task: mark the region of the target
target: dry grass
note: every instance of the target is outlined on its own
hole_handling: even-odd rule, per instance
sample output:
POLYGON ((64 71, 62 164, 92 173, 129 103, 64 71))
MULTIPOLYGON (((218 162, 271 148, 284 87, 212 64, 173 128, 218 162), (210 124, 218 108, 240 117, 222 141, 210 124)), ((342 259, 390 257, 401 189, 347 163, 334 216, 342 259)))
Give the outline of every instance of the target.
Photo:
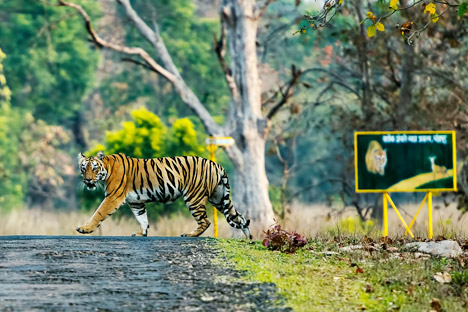
MULTIPOLYGON (((356 212, 352 207, 337 215, 337 210, 324 205, 316 205, 308 206, 296 205, 291 208, 291 214, 284 220, 280 222, 284 228, 302 233, 310 237, 315 237, 328 232, 342 232, 348 234, 353 231, 353 227, 358 234, 364 234, 377 236, 382 235, 380 226, 371 222, 358 224, 360 222, 356 212)), ((456 205, 452 204, 447 207, 436 209, 441 206, 433 203, 433 227, 434 237, 440 235, 451 238, 456 237, 464 238, 468 237, 468 214, 463 214, 456 209, 456 205)), ((424 205, 411 230, 415 236, 427 237, 427 230, 428 220, 427 205, 424 205)), ((397 236, 401 236, 405 233, 405 228, 389 203, 388 213, 389 225, 389 235, 393 237, 397 236)), ((395 203, 408 226, 419 207, 419 204, 408 204, 400 205, 395 203)))
MULTIPOLYGON (((326 234, 332 235, 337 232, 348 234, 354 231, 358 234, 378 236, 382 234, 379 227, 370 223, 366 224, 359 222, 354 209, 349 209, 337 216, 336 211, 324 205, 314 205, 310 206, 296 205, 291 208, 292 212, 285 220, 280 222, 286 230, 293 230, 311 237, 326 234)), ((34 209, 30 210, 17 210, 0 217, 0 235, 81 235, 74 230, 77 226, 85 224, 93 212, 51 212, 34 209)), ((468 215, 462 215, 456 209, 454 204, 446 208, 435 209, 433 214, 434 236, 441 235, 448 237, 468 237, 468 215)), ((162 217, 156 222, 150 223, 149 236, 175 236, 192 231, 196 226, 196 222, 189 216, 177 214, 169 217, 162 217)), ((126 217, 117 218, 111 217, 103 222, 100 228, 92 235, 115 236, 128 236, 137 231, 139 227, 135 219, 126 217)), ((427 236, 427 208, 424 206, 413 228, 413 233, 423 237, 427 236)), ((222 216, 219 213, 219 237, 223 238, 238 237, 243 237, 242 232, 238 230, 232 230, 222 216)), ((394 212, 389 207, 389 228, 390 236, 403 236, 404 228, 394 212)), ((408 224, 419 205, 404 205, 400 206, 396 204, 408 224)), ((259 239, 263 237, 262 229, 252 224, 251 229, 255 239, 259 239)), ((214 228, 213 223, 203 236, 212 238, 214 228)))
MULTIPOLYGON (((23 210, 15 210, 8 214, 0 216, 0 235, 82 235, 75 231, 76 226, 85 224, 89 219, 93 212, 86 213, 73 211, 61 212, 53 212, 36 209, 23 210)), ((196 223, 194 219, 180 214, 177 214, 170 217, 163 217, 157 222, 150 223, 149 236, 180 236, 180 234, 190 232, 196 228, 196 223)), ((104 221, 100 227, 90 235, 115 236, 128 236, 138 231, 140 227, 134 218, 123 217, 119 218, 111 217, 104 221)), ((219 233, 220 237, 231 237, 230 228, 224 219, 219 218, 219 233)), ((202 236, 213 236, 213 224, 202 236)))

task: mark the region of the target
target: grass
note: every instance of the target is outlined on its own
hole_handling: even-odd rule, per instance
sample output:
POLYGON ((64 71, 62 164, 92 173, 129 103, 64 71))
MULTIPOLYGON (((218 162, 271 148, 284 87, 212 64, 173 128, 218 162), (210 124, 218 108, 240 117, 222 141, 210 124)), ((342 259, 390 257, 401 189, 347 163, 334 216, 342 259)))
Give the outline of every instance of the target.
MULTIPOLYGON (((468 298, 468 259, 463 259, 467 265, 458 260, 418 257, 411 253, 403 251, 392 253, 383 251, 347 253, 339 252, 338 246, 361 243, 364 234, 375 239, 381 236, 380 228, 371 222, 360 222, 353 210, 338 214, 323 204, 312 207, 292 206, 292 212, 281 223, 283 228, 305 234, 313 238, 308 247, 294 254, 285 254, 268 251, 258 242, 251 244, 238 240, 218 240, 221 262, 232 264, 246 272, 245 278, 252 281, 273 282, 295 311, 349 311, 366 309, 372 311, 428 311, 432 309, 431 302, 438 298, 444 311, 466 311, 468 298), (434 275, 439 272, 450 272, 453 281, 448 284, 441 284, 434 280, 434 275), (338 254, 325 255, 327 250, 338 254)), ((33 209, 22 209, 0 216, 0 235, 80 235, 75 230, 76 226, 84 224, 92 214, 75 211, 52 212, 33 209)), ((434 210, 434 234, 452 238, 466 238, 468 233, 467 217, 459 213, 454 206, 434 210)), ((196 224, 193 218, 181 215, 172 215, 150 223, 149 236, 176 236, 194 229, 196 224)), ((139 230, 136 219, 112 216, 92 235, 118 235, 127 236, 139 230)), ((404 234, 404 229, 393 212, 389 211, 390 237, 404 234)), ((426 237, 427 220, 424 209, 415 225, 413 234, 426 237)), ((242 236, 241 231, 232 231, 224 219, 219 217, 219 237, 230 238, 234 234, 242 236)), ((398 208, 408 222, 419 205, 406 205, 398 208)), ((213 236, 213 225, 202 235, 213 236)), ((255 239, 263 238, 260 230, 255 239)), ((402 247, 395 242, 395 247, 402 247)))
MULTIPOLYGON (((382 233, 380 227, 371 221, 360 222, 354 210, 349 209, 337 214, 337 210, 324 205, 302 206, 297 204, 291 207, 291 211, 281 223, 285 228, 294 230, 309 237, 321 236, 325 233, 331 237, 341 236, 343 232, 348 232, 359 237, 364 235, 380 237, 382 233)), ((36 209, 19 209, 7 214, 0 215, 0 235, 81 235, 74 231, 76 227, 85 224, 94 212, 66 211, 47 211, 36 209)), ((434 236, 441 235, 450 238, 468 236, 468 214, 462 215, 456 209, 454 204, 444 208, 436 209, 438 204, 434 204, 434 236)), ((149 236, 175 236, 192 231, 196 227, 196 223, 192 217, 180 214, 176 214, 169 216, 162 217, 156 222, 150 222, 149 236)), ((91 235, 127 236, 138 231, 139 227, 134 217, 119 216, 120 210, 117 214, 105 220, 97 231, 91 235)), ((232 230, 222 216, 218 213, 219 227, 219 238, 243 237, 242 231, 232 230)), ((414 234, 423 237, 427 236, 427 211, 423 209, 412 230, 414 234)), ((391 237, 404 234, 404 229, 394 212, 389 209, 389 233, 391 237)), ((395 202, 407 223, 411 222, 411 217, 418 208, 418 204, 401 206, 395 202)), ((258 228, 254 222, 250 227, 255 239, 261 239, 263 235, 263 229, 258 228)), ((214 226, 212 224, 202 236, 213 237, 214 226)), ((209 219, 212 220, 212 209, 211 206, 208 210, 209 219)), ((151 216, 153 212, 149 209, 147 213, 151 216)))
MULTIPOLYGON (((82 235, 75 231, 75 228, 86 223, 92 215, 92 211, 87 212, 71 211, 46 211, 38 209, 20 209, 0 216, 0 235, 82 235)), ((173 214, 175 215, 162 217, 156 222, 150 222, 149 236, 180 236, 181 233, 186 233, 195 229, 197 225, 194 219, 190 216, 186 216, 179 214, 173 214)), ((138 231, 140 227, 134 217, 120 217, 112 216, 104 221, 98 229, 90 235, 97 236, 128 236, 138 231)), ((229 226, 224 220, 224 218, 219 218, 219 233, 220 237, 231 237, 231 231, 229 226)), ((202 236, 213 236, 213 225, 202 236)))
POLYGON ((466 311, 468 307, 468 288, 464 281, 468 279, 467 269, 457 260, 422 257, 409 252, 390 253, 385 251, 378 251, 371 253, 362 251, 349 253, 338 252, 337 244, 333 240, 316 238, 306 248, 294 254, 286 254, 268 251, 258 242, 251 244, 238 240, 219 240, 218 245, 222 257, 232 263, 240 270, 245 271, 245 280, 275 283, 290 307, 297 311, 355 311, 359 310, 380 311, 428 311, 432 309, 431 302, 440 301, 443 311, 466 311), (448 272, 458 280, 448 284, 441 284, 432 277, 438 272, 448 272), (338 254, 326 255, 323 251, 334 251, 338 254))

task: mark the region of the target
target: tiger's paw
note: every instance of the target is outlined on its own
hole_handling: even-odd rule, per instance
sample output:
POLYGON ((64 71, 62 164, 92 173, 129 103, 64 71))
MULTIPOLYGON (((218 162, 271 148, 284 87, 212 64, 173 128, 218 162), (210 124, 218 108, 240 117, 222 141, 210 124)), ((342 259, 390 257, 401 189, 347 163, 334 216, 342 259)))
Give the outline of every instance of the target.
POLYGON ((200 234, 197 235, 193 232, 189 233, 185 233, 181 234, 181 237, 198 237, 200 234))
POLYGON ((82 234, 88 234, 93 232, 94 230, 95 229, 91 229, 91 227, 84 225, 86 226, 77 227, 76 230, 77 231, 82 234))
POLYGON ((138 233, 134 233, 133 232, 132 237, 147 237, 147 233, 137 232, 138 233))

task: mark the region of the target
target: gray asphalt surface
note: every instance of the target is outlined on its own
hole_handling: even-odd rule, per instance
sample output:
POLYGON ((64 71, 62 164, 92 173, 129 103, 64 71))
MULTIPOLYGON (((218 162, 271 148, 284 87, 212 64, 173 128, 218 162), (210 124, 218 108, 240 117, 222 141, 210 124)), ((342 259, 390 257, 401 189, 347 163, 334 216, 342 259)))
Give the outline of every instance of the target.
POLYGON ((243 273, 230 268, 213 264, 212 260, 219 253, 213 248, 214 240, 205 238, 172 238, 90 237, 0 236, 0 311, 290 311, 278 295, 275 284, 242 282, 239 278, 243 273))

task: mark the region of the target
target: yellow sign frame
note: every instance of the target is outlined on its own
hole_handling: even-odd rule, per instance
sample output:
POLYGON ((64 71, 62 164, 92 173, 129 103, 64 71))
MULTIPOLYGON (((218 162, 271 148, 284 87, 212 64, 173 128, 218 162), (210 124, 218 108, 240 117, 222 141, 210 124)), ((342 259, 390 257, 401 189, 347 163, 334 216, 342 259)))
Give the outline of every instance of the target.
POLYGON ((355 189, 357 193, 383 193, 383 206, 384 236, 388 238, 388 203, 390 203, 395 212, 404 226, 406 230, 404 234, 406 236, 408 233, 412 238, 414 235, 411 231, 411 229, 424 204, 427 200, 428 214, 428 238, 433 239, 432 199, 433 192, 450 191, 457 191, 456 162, 456 131, 371 131, 367 132, 361 131, 354 132, 355 175, 355 189), (453 176, 453 183, 454 187, 449 189, 440 188, 438 189, 422 189, 394 190, 390 189, 378 190, 380 189, 372 190, 358 190, 358 170, 357 147, 357 135, 385 135, 387 134, 448 134, 452 134, 453 176), (392 200, 389 194, 390 191, 395 192, 427 192, 411 222, 408 226, 392 200))
POLYGON ((367 131, 358 131, 354 132, 354 142, 355 174, 355 191, 358 193, 372 193, 403 192, 430 192, 457 191, 456 162, 456 135, 455 131, 448 130, 450 131, 367 131), (358 173, 357 144, 357 139, 358 135, 385 135, 387 134, 391 135, 400 134, 412 135, 425 134, 452 134, 452 146, 453 168, 453 188, 422 189, 379 189, 359 189, 358 173))

